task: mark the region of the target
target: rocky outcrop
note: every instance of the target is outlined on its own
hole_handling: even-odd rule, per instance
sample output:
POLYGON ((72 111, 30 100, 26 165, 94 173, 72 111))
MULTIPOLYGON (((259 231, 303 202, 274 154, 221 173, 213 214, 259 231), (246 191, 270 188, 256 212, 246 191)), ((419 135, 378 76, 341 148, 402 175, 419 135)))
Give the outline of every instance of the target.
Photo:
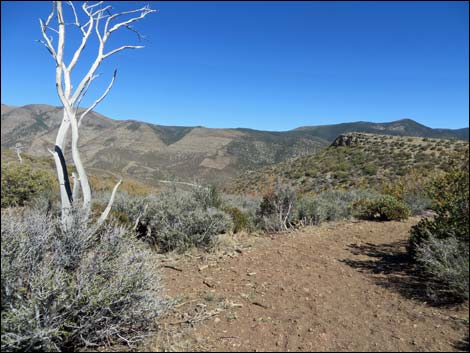
POLYGON ((348 147, 357 146, 358 143, 361 136, 360 135, 362 134, 354 133, 350 133, 346 134, 342 134, 337 137, 330 146, 337 147, 345 146, 348 147))

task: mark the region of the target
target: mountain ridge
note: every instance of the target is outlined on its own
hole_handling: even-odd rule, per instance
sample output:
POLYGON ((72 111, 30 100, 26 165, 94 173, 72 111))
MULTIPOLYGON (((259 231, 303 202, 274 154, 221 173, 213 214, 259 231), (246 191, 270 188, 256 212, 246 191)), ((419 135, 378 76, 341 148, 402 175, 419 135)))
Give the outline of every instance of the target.
MULTIPOLYGON (((432 129, 415 122, 366 123, 346 123, 334 125, 303 127, 287 131, 266 131, 244 128, 210 128, 199 126, 170 126, 158 125, 133 119, 125 120, 115 120, 93 111, 84 119, 80 134, 80 148, 85 166, 127 175, 150 184, 155 184, 160 179, 186 181, 221 184, 247 170, 254 170, 301 156, 307 155, 326 147, 340 134, 354 130, 365 132, 375 132, 379 131, 383 134, 398 135, 408 134, 412 136, 458 138, 468 139, 468 128, 458 129, 457 133, 449 129, 432 129)), ((47 151, 53 144, 62 116, 62 108, 38 103, 17 107, 1 104, 1 148, 10 148, 20 141, 25 147, 25 152, 32 155, 43 156, 49 155, 47 151)), ((66 148, 66 157, 70 160, 70 148, 66 148)))

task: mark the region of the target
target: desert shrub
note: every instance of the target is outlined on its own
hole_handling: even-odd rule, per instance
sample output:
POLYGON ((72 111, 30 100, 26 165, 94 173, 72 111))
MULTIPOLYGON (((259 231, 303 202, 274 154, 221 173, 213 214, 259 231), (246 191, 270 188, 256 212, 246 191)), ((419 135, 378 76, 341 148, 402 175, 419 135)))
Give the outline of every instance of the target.
POLYGON ((243 230, 247 231, 251 231, 253 229, 253 225, 249 216, 249 215, 241 211, 239 208, 235 207, 226 207, 222 210, 226 213, 231 217, 233 224, 233 233, 238 233, 243 230))
POLYGON ((377 194, 368 190, 328 190, 314 196, 305 196, 300 199, 296 206, 296 210, 295 219, 304 225, 317 225, 325 221, 332 221, 349 218, 352 214, 352 206, 354 202, 364 199, 373 199, 377 197, 377 194))
POLYGON ((154 267, 156 260, 145 244, 131 237, 125 229, 109 223, 99 229, 88 223, 79 211, 73 213, 73 225, 70 230, 61 230, 58 219, 33 209, 26 209, 24 213, 2 212, 1 223, 1 307, 1 351, 52 351, 73 350, 79 347, 105 345, 116 343, 132 344, 140 340, 142 331, 154 328, 155 320, 163 310, 164 304, 161 298, 159 279, 154 267))
POLYGON ((438 239, 444 239, 453 237, 460 241, 469 243, 469 186, 468 163, 465 168, 455 169, 445 175, 436 177, 430 185, 428 192, 432 202, 432 208, 436 214, 435 218, 421 220, 417 225, 412 228, 409 245, 409 250, 413 256, 415 248, 421 243, 429 239, 431 235, 438 239))
POLYGON ((7 164, 1 163, 1 207, 22 206, 46 190, 51 189, 54 184, 55 180, 51 174, 41 170, 34 170, 28 163, 11 163, 7 164))
POLYGON ((222 200, 220 194, 214 185, 207 187, 201 187, 193 189, 192 195, 197 204, 201 207, 205 209, 214 208, 220 208, 222 204, 222 200))
POLYGON ((248 195, 240 195, 222 194, 222 200, 224 207, 235 207, 239 209, 243 212, 248 214, 254 217, 259 206, 261 202, 261 198, 259 197, 248 195))
POLYGON ((182 251, 195 247, 207 250, 215 244, 219 234, 228 232, 234 227, 230 216, 222 211, 210 206, 214 204, 214 199, 207 197, 209 193, 204 193, 199 189, 193 192, 173 191, 149 196, 144 198, 138 197, 117 197, 114 207, 115 211, 126 214, 130 223, 134 224, 139 237, 156 247, 159 251, 166 252, 175 250, 182 251))
POLYGON ((442 286, 431 284, 430 289, 431 298, 445 294, 451 294, 456 300, 463 300, 468 299, 469 285, 468 279, 469 269, 469 186, 468 161, 462 168, 452 170, 444 176, 437 177, 430 185, 429 194, 433 202, 433 210, 437 213, 434 217, 421 220, 418 224, 411 229, 408 250, 413 257, 425 272, 438 279, 442 286))
POLYGON ((363 172, 367 175, 376 175, 378 170, 378 167, 373 163, 367 163, 363 168, 363 172))
POLYGON ((261 198, 248 195, 235 195, 223 194, 222 197, 223 210, 231 216, 234 223, 234 234, 241 230, 249 232, 255 231, 257 228, 256 217, 256 213, 261 202, 261 198), (233 209, 239 210, 237 212, 233 209))
POLYGON ((431 200, 427 192, 428 185, 430 181, 430 177, 419 172, 414 168, 404 175, 393 181, 388 180, 382 183, 378 188, 380 192, 386 195, 389 195, 405 203, 410 208, 411 214, 416 215, 424 214, 423 212, 431 208, 431 200))
POLYGON ((468 243, 460 241, 454 237, 450 237, 446 239, 440 239, 431 234, 428 239, 422 242, 417 246, 415 255, 418 263, 424 270, 427 273, 432 276, 433 281, 429 283, 428 294, 431 298, 438 302, 442 297, 446 298, 451 297, 458 300, 467 300, 469 297, 469 250, 468 243))
POLYGON ((256 213, 257 223, 261 229, 272 232, 285 231, 292 227, 292 223, 294 215, 294 208, 297 196, 295 191, 291 188, 287 186, 278 186, 269 193, 265 194, 256 213))
POLYGON ((410 214, 410 211, 406 204, 389 195, 384 195, 374 200, 362 199, 354 204, 355 216, 362 219, 380 221, 403 220, 408 218, 410 214))

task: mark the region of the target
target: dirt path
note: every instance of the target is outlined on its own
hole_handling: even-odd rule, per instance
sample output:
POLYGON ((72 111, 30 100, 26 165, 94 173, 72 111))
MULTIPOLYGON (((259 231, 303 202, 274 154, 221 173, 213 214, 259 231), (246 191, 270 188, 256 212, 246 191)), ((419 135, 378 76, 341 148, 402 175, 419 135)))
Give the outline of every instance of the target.
POLYGON ((187 258, 162 268, 167 294, 180 300, 173 313, 165 319, 164 330, 179 333, 164 343, 161 338, 146 348, 164 349, 226 351, 458 351, 460 342, 468 333, 468 306, 463 305, 456 308, 436 307, 426 303, 423 294, 425 287, 418 279, 407 259, 404 246, 410 228, 418 219, 411 219, 406 222, 393 222, 381 223, 369 222, 326 224, 320 227, 313 227, 289 234, 277 235, 274 239, 259 238, 253 248, 213 259, 187 258))

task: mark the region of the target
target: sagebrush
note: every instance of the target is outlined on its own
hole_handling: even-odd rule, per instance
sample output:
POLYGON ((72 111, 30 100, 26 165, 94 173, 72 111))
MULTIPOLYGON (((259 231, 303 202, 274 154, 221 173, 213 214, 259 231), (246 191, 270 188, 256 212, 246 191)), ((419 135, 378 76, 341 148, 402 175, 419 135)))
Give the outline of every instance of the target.
POLYGON ((430 286, 430 294, 435 297, 444 294, 451 294, 455 299, 462 300, 469 299, 469 284, 468 280, 469 266, 469 171, 468 162, 462 166, 454 169, 445 175, 437 177, 430 185, 429 194, 433 202, 433 209, 436 213, 433 218, 425 218, 411 229, 408 250, 423 270, 441 282, 445 286, 430 286))
POLYGON ((58 218, 34 209, 27 209, 22 212, 17 211, 2 212, 1 223, 1 303, 2 307, 1 334, 1 351, 59 351, 117 343, 132 345, 143 338, 142 332, 154 329, 158 317, 165 307, 161 292, 160 281, 154 255, 145 244, 133 238, 125 228, 111 224, 104 225, 99 229, 85 221, 86 217, 78 210, 73 212, 73 226, 66 231, 60 228, 58 218))
POLYGON ((192 247, 196 247, 207 250, 214 246, 220 234, 230 232, 233 228, 233 223, 229 215, 214 206, 220 205, 219 197, 212 188, 199 188, 191 192, 186 192, 179 190, 163 192, 157 195, 149 195, 145 198, 139 197, 120 196, 116 199, 114 207, 115 211, 127 216, 129 223, 133 225, 139 237, 157 248, 160 252, 177 251, 185 251, 192 247))

